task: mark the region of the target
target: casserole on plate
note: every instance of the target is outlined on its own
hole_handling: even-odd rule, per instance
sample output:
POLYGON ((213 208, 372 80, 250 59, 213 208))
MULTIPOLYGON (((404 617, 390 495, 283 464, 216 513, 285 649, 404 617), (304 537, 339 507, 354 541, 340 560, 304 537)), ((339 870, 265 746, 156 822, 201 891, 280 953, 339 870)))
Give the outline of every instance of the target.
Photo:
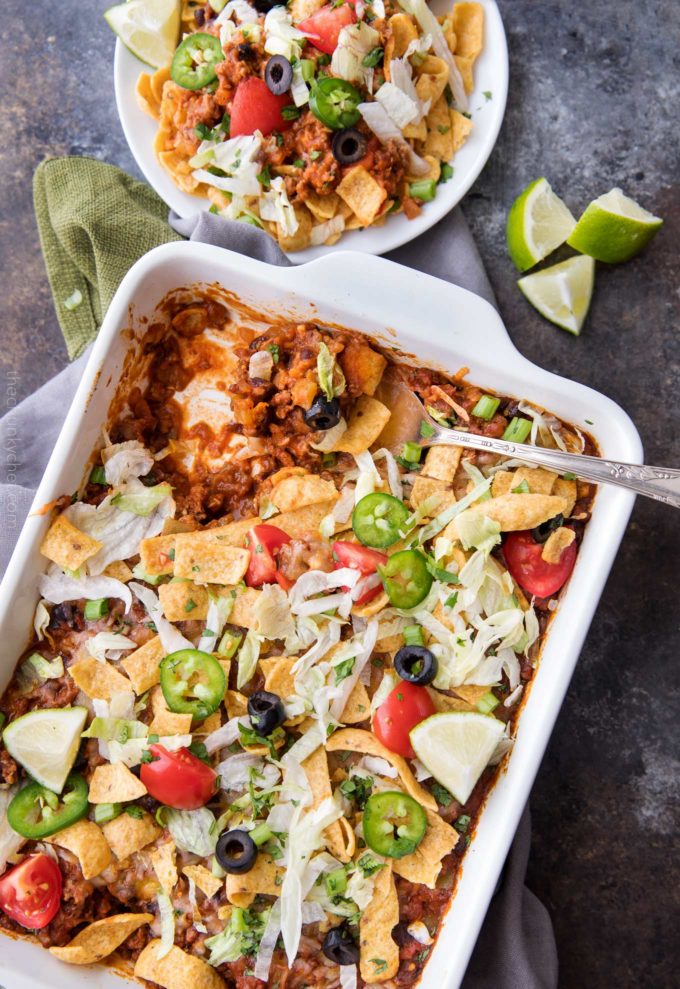
MULTIPOLYGON (((264 310, 290 318, 351 327, 375 335, 380 342, 415 354, 418 361, 455 371, 462 364, 470 367, 470 379, 506 394, 523 396, 592 431, 605 454, 630 459, 640 456, 635 431, 619 408, 584 388, 561 382, 528 364, 514 352, 493 309, 468 293, 384 262, 345 255, 298 270, 273 269, 217 249, 200 246, 170 245, 149 254, 128 274, 108 315, 84 379, 35 504, 43 505, 65 491, 76 490, 82 479, 81 465, 89 458, 116 387, 131 334, 119 331, 131 326, 145 333, 153 309, 166 293, 182 285, 218 282, 254 308, 253 323, 264 310), (373 287, 380 283, 392 304, 376 299, 373 287), (107 363, 88 402, 89 390, 106 356, 107 363), (424 321, 429 329, 427 346, 419 338, 424 321), (464 327, 476 326, 475 340, 470 341, 464 327), (447 328, 454 311, 454 325, 446 336, 436 330, 447 328), (410 313, 403 299, 413 300, 410 313)), ((425 979, 444 976, 451 986, 460 981, 481 920, 567 683, 585 630, 564 617, 570 613, 591 614, 629 511, 632 499, 615 491, 602 491, 597 496, 592 520, 586 531, 574 576, 557 612, 527 701, 520 728, 512 755, 489 799, 469 849, 454 900, 426 969, 425 979), (446 932, 456 930, 455 940, 446 932)), ((42 567, 37 551, 47 524, 45 517, 30 517, 6 577, 3 622, 7 643, 16 643, 15 656, 21 653, 36 602, 27 573, 35 577, 42 567)), ((13 943, 5 953, 16 984, 21 985, 21 956, 35 948, 13 943)), ((43 955, 44 972, 57 963, 43 955)))

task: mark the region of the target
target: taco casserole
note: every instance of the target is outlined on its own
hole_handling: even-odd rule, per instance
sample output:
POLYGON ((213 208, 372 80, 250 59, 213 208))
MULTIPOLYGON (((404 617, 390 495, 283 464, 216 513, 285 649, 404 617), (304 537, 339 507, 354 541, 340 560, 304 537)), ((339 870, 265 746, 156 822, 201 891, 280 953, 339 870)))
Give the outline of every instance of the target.
POLYGON ((419 979, 439 930, 486 796, 509 749, 560 590, 571 574, 591 508, 593 489, 569 476, 451 447, 427 447, 428 422, 398 449, 384 439, 399 410, 389 407, 388 378, 417 392, 432 419, 479 433, 594 453, 590 438, 529 402, 503 397, 429 368, 417 367, 355 331, 282 321, 235 330, 223 297, 208 291, 173 295, 140 346, 144 377, 121 400, 79 492, 58 499, 42 548, 47 568, 40 579, 34 636, 0 702, 4 727, 0 758, 0 929, 31 935, 67 964, 111 963, 165 989, 409 986, 419 979), (187 416, 187 395, 204 399, 205 416, 187 416))
POLYGON ((183 2, 181 23, 182 38, 170 66, 139 76, 137 94, 141 107, 159 122, 154 151, 180 190, 212 200, 212 212, 265 228, 287 252, 338 241, 344 231, 384 223, 391 213, 402 212, 411 220, 436 196, 438 185, 453 175, 452 160, 473 129, 467 100, 474 87, 473 66, 483 47, 484 13, 481 3, 457 2, 446 16, 436 18, 424 0, 333 0, 294 0, 286 7, 264 0, 213 0, 204 4, 183 2))

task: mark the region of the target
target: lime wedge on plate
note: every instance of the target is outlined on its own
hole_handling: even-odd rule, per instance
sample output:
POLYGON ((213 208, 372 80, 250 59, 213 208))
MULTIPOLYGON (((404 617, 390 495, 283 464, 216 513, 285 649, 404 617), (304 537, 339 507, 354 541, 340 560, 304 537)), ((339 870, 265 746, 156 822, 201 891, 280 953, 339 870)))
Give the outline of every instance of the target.
POLYGON ((518 284, 527 299, 546 319, 575 335, 579 334, 588 311, 593 291, 595 262, 591 257, 581 255, 518 279, 518 284))
POLYGON ((410 733, 410 740, 416 755, 436 780, 448 790, 462 804, 466 803, 481 774, 488 764, 505 730, 504 724, 493 717, 471 712, 447 712, 433 715, 418 724, 410 733))
POLYGON ((539 178, 529 185, 514 202, 508 216, 506 232, 508 249, 512 260, 520 271, 524 271, 535 265, 567 240, 576 224, 575 219, 565 204, 554 192, 545 178, 539 178))
POLYGON ((600 261, 613 264, 626 261, 637 255, 650 241, 662 225, 663 221, 638 205, 635 201, 624 195, 620 189, 615 188, 588 205, 567 241, 573 248, 600 261))
POLYGON ((39 783, 59 794, 75 761, 88 711, 84 706, 58 709, 43 709, 30 712, 10 723, 3 732, 3 740, 8 753, 39 783))
POLYGON ((172 60, 179 39, 180 19, 180 3, 176 0, 131 0, 108 9, 104 15, 109 25, 123 43, 136 57, 156 69, 169 65, 172 60))

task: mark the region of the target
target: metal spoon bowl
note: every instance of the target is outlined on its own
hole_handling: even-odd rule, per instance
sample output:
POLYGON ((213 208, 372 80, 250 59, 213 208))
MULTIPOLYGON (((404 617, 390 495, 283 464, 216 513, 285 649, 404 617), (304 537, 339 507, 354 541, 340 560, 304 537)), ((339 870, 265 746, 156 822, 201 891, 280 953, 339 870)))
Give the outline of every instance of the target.
POLYGON ((616 485, 661 502, 680 508, 680 469, 623 463, 592 456, 572 453, 470 433, 462 430, 443 427, 431 417, 415 393, 390 368, 383 377, 376 395, 393 413, 378 441, 378 445, 386 447, 396 454, 401 453, 404 441, 418 442, 422 448, 439 445, 456 446, 517 459, 563 473, 570 473, 586 481, 616 485), (420 427, 424 420, 432 432, 426 437, 422 437, 420 427))

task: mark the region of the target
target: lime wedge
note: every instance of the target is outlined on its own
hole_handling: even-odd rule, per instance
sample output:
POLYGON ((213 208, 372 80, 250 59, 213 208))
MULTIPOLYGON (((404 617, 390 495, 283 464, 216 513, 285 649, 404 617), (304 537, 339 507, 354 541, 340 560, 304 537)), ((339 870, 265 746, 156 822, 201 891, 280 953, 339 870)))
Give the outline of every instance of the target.
POLYGON ((554 192, 545 178, 539 178, 529 185, 514 202, 508 216, 506 232, 508 249, 512 260, 519 270, 523 271, 529 269, 561 245, 570 235, 576 223, 575 219, 564 203, 554 192))
POLYGON ((493 717, 471 712, 448 712, 433 715, 418 724, 410 733, 410 740, 416 755, 438 782, 445 787, 461 804, 466 802, 482 772, 488 764, 504 732, 504 724, 493 717))
POLYGON ((108 9, 104 15, 109 25, 127 48, 139 59, 156 69, 169 65, 172 60, 178 42, 180 25, 180 0, 131 0, 108 9))
POLYGON ((546 319, 575 335, 579 334, 588 311, 593 291, 595 262, 591 257, 581 255, 518 279, 518 284, 527 299, 546 319))
POLYGON ((59 794, 75 761, 88 711, 84 706, 59 709, 45 709, 32 711, 10 723, 3 732, 3 741, 8 752, 37 782, 59 794))
POLYGON ((590 203, 578 221, 567 242, 575 249, 600 261, 613 264, 626 261, 637 255, 650 241, 662 225, 663 221, 638 205, 635 201, 624 195, 619 188, 614 189, 590 203))

